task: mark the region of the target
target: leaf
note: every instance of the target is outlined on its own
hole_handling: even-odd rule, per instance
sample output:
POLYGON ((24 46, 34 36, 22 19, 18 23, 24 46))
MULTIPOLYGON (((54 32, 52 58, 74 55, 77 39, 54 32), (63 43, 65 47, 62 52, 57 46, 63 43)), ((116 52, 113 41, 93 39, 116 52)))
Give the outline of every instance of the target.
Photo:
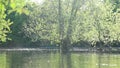
POLYGON ((14 9, 16 8, 16 4, 14 2, 10 4, 11 8, 14 9))
POLYGON ((6 37, 2 37, 1 40, 2 42, 6 42, 6 37))

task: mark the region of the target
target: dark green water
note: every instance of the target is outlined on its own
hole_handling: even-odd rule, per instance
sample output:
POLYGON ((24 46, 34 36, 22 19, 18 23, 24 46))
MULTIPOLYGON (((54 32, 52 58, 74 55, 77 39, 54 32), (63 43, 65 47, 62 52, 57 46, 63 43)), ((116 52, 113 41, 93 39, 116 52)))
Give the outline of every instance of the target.
POLYGON ((105 53, 101 54, 97 53, 73 53, 61 54, 58 52, 36 51, 11 51, 9 52, 0 52, 0 68, 120 68, 120 54, 111 54, 105 53))

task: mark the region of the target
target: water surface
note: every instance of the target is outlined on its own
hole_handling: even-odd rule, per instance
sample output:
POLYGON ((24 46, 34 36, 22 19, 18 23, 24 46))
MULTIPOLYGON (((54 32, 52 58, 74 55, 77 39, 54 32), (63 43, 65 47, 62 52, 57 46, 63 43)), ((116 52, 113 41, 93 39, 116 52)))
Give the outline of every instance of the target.
POLYGON ((75 53, 60 54, 59 52, 55 51, 3 51, 1 52, 0 53, 0 68, 120 68, 120 54, 104 53, 85 53, 87 52, 83 53, 77 53, 73 52, 75 53))

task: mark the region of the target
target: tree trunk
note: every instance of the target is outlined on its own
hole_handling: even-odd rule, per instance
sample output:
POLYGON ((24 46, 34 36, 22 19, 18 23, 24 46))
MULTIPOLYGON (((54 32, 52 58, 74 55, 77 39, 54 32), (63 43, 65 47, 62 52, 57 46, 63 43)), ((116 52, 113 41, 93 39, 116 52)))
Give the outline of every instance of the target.
POLYGON ((71 47, 70 40, 66 38, 62 40, 62 42, 61 49, 62 53, 68 53, 70 50, 70 45, 71 47))

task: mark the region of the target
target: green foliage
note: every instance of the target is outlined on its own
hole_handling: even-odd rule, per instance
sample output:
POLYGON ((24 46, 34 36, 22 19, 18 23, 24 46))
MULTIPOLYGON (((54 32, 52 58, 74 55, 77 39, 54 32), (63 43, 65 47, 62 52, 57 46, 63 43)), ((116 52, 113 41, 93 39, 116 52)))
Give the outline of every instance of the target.
POLYGON ((11 23, 12 24, 9 19, 7 20, 5 20, 6 16, 6 12, 5 14, 6 8, 5 6, 6 4, 7 3, 1 0, 0 1, 0 41, 5 42, 6 40, 7 38, 8 40, 7 35, 7 34, 11 32, 9 26, 10 28, 11 23))
POLYGON ((44 6, 36 5, 29 5, 28 9, 31 10, 31 11, 27 20, 28 20, 26 24, 25 22, 23 25, 23 31, 26 36, 32 39, 32 41, 35 41, 43 39, 54 41, 57 41, 58 43, 58 30, 57 32, 58 28, 57 30, 58 25, 57 22, 57 18, 56 14, 52 14, 54 13, 58 13, 57 12, 56 10, 51 10, 55 8, 50 9, 52 8, 50 8, 51 6, 51 4, 47 4, 49 5, 42 5, 44 6))
POLYGON ((94 42, 99 42, 101 41, 105 43, 112 42, 115 40, 120 41, 120 22, 119 24, 120 16, 120 9, 119 4, 120 4, 119 0, 55 0, 49 1, 51 0, 46 0, 42 3, 41 4, 37 4, 30 2, 29 2, 22 0, 8 0, 4 1, 0 0, 0 20, 1 18, 0 25, 0 40, 5 41, 6 39, 7 33, 10 33, 11 31, 12 29, 12 33, 8 35, 13 39, 18 41, 22 39, 29 38, 26 40, 30 39, 35 42, 35 41, 39 41, 44 40, 49 41, 52 43, 63 43, 63 42, 71 44, 76 42, 85 41, 90 42, 91 44, 94 42), (10 27, 11 23, 11 21, 14 22, 12 26, 10 27))
POLYGON ((14 11, 20 14, 24 13, 28 15, 29 13, 29 11, 25 8, 24 8, 26 5, 26 0, 10 0, 10 2, 8 6, 12 9, 10 11, 10 8, 8 13, 12 13, 14 11))
POLYGON ((76 35, 72 35, 74 36, 75 39, 76 37, 76 41, 79 41, 79 39, 81 40, 85 40, 91 42, 95 41, 93 42, 103 41, 105 43, 112 42, 114 40, 120 40, 118 39, 119 37, 119 20, 118 22, 119 18, 118 18, 119 13, 117 12, 113 12, 113 11, 115 7, 116 6, 109 1, 110 0, 102 1, 96 0, 92 0, 87 2, 82 6, 85 6, 85 8, 81 7, 83 8, 81 12, 80 12, 81 14, 77 17, 78 19, 81 15, 81 21, 79 18, 79 22, 81 22, 81 24, 77 22, 75 25, 77 26, 76 31, 77 29, 76 33, 72 32, 76 35), (78 35, 79 34, 81 35, 78 35))
POLYGON ((13 22, 13 23, 10 27, 10 28, 12 32, 13 33, 11 33, 8 35, 12 40, 13 41, 16 43, 24 43, 22 42, 26 40, 24 37, 23 33, 21 32, 22 28, 21 30, 22 26, 22 24, 25 23, 25 22, 27 18, 27 16, 29 13, 28 9, 25 7, 27 7, 26 4, 27 3, 26 0, 21 0, 23 1, 19 0, 10 0, 8 5, 6 7, 6 11, 7 17, 6 15, 6 20, 9 19, 11 19, 9 20, 13 22))
MULTIPOLYGON (((10 27, 13 21, 14 23, 12 26, 16 25, 19 26, 18 23, 19 22, 21 22, 20 19, 21 21, 20 16, 22 16, 23 13, 27 15, 29 14, 29 11, 25 8, 24 7, 26 4, 25 5, 26 1, 24 0, 20 1, 22 0, 4 0, 6 1, 0 0, 0 39, 1 41, 5 41, 10 38, 7 38, 7 34, 10 33, 11 33, 10 27)), ((15 27, 13 31, 13 29, 11 28, 14 33, 14 30, 15 30, 18 28, 15 27)))
POLYGON ((119 40, 119 13, 118 9, 117 12, 114 12, 114 10, 116 6, 109 0, 89 0, 85 1, 79 0, 65 0, 58 1, 56 0, 52 1, 46 0, 42 5, 38 5, 34 4, 29 5, 28 9, 31 11, 28 20, 28 22, 23 24, 23 31, 27 37, 31 38, 34 41, 38 41, 42 39, 46 39, 47 40, 56 42, 60 42, 60 39, 64 39, 67 38, 67 40, 70 40, 70 43, 78 42, 82 40, 90 42, 94 41, 95 42, 99 41, 103 41, 104 43, 111 42, 114 40, 119 40))

